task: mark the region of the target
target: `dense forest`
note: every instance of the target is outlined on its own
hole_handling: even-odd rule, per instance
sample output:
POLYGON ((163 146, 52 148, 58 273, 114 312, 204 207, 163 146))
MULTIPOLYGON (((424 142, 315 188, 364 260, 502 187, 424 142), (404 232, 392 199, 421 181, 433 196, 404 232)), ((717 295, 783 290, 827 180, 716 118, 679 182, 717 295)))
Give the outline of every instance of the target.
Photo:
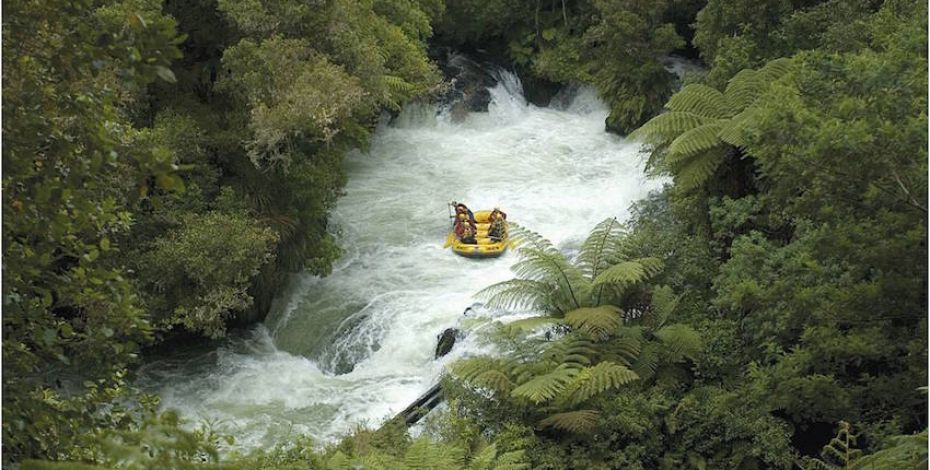
POLYGON ((901 469, 927 466, 927 109, 927 3, 919 0, 534 0, 40 0, 3 2, 2 295, 2 459, 4 468, 109 468, 762 469, 901 469), (503 310, 532 309, 538 316, 501 326, 495 337, 505 353, 456 361, 443 380, 448 410, 429 416, 426 434, 413 440, 399 423, 358 431, 327 447, 302 437, 251 453, 217 451, 230 436, 183 426, 185 416, 159 411, 158 399, 132 386, 132 371, 144 349, 176 341, 205 341, 261 319, 288 274, 303 271, 326 276, 343 249, 328 229, 329 215, 347 180, 342 161, 349 150, 366 147, 379 120, 414 101, 437 99, 447 91, 439 50, 483 51, 520 73, 528 100, 544 105, 561 86, 592 85, 611 110, 604 128, 642 143, 649 154, 647 171, 671 178, 665 189, 635 204, 631 221, 606 220, 592 229, 578 253, 567 255, 529 227, 514 227, 518 256, 513 278, 476 293, 486 304, 503 310), (671 54, 699 59, 707 68, 678 80, 662 62, 671 54))

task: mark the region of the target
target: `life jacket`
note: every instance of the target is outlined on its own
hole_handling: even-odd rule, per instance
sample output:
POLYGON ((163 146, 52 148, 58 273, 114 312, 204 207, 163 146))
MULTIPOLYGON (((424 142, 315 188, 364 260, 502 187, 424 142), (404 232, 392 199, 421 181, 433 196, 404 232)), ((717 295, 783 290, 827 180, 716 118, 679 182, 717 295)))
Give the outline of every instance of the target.
POLYGON ((466 238, 473 237, 476 233, 476 228, 470 224, 460 224, 461 228, 461 235, 459 235, 459 238, 466 238))

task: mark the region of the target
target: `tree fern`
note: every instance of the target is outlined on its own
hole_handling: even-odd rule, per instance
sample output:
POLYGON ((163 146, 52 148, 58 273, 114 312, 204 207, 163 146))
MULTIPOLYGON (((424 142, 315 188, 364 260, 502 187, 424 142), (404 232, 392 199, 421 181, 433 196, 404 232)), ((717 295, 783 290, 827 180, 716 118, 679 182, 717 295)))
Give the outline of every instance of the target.
POLYGON ((521 449, 518 450, 507 452, 499 456, 492 470, 528 470, 532 467, 527 462, 526 451, 521 449))
POLYGON ((581 403, 608 390, 617 388, 637 380, 640 376, 625 366, 606 361, 581 370, 574 378, 567 388, 571 390, 568 399, 569 403, 574 404, 581 403))
POLYGON ((669 146, 666 159, 666 163, 673 166, 689 158, 713 149, 721 144, 720 132, 726 127, 720 122, 712 122, 694 128, 683 133, 674 139, 669 146))
POLYGON ((599 418, 599 413, 594 410, 580 410, 553 414, 539 422, 540 427, 546 428, 550 427, 576 433, 588 433, 597 429, 599 418))
POLYGON ((667 112, 655 117, 629 135, 631 139, 642 141, 648 144, 659 145, 670 143, 677 136, 689 130, 711 122, 716 122, 717 118, 709 118, 690 112, 667 112))
POLYGON ((497 449, 496 445, 492 443, 492 444, 486 446, 472 458, 468 465, 468 470, 491 470, 497 456, 497 449))
POLYGON ((728 104, 723 94, 711 87, 701 84, 691 84, 684 87, 669 99, 666 108, 672 111, 695 114, 699 116, 716 119, 727 117, 732 108, 728 104))
POLYGON ((552 288, 549 284, 535 280, 517 279, 511 279, 487 287, 478 292, 476 296, 485 300, 490 307, 508 310, 521 310, 554 311, 557 307, 553 305, 552 298, 553 293, 552 288))
POLYGON ((518 224, 513 222, 508 222, 508 235, 512 246, 517 249, 530 248, 545 251, 557 251, 557 249, 546 239, 541 235, 518 224))
POLYGON ((696 156, 676 166, 674 173, 676 185, 683 191, 689 191, 702 186, 707 182, 717 169, 725 160, 725 152, 723 148, 717 147, 701 154, 696 156))
POLYGON ((414 441, 407 450, 404 457, 404 465, 411 470, 440 470, 460 468, 464 459, 464 453, 460 448, 443 445, 438 445, 426 438, 422 438, 414 441))
POLYGON ((578 369, 567 367, 559 367, 559 368, 545 375, 538 376, 514 389, 510 395, 516 398, 524 398, 532 402, 537 404, 552 400, 562 392, 570 380, 578 373, 578 369))
POLYGON ((661 286, 653 289, 651 300, 651 309, 649 315, 645 317, 644 322, 651 328, 656 329, 661 328, 675 309, 680 301, 680 296, 676 296, 673 290, 667 286, 661 286))
POLYGON ((705 184, 727 157, 727 145, 743 147, 746 142, 745 136, 750 120, 752 107, 771 85, 790 71, 792 63, 787 59, 779 59, 770 62, 758 70, 743 69, 731 79, 723 93, 705 85, 693 84, 686 86, 672 97, 666 105, 668 111, 652 119, 632 133, 629 137, 654 146, 650 160, 651 164, 660 166, 673 175, 678 186, 686 191, 695 189, 705 184))
POLYGON ((858 460, 851 466, 851 470, 886 470, 909 469, 926 469, 928 465, 928 435, 926 430, 920 434, 897 436, 891 439, 893 443, 890 447, 881 450, 858 460))
POLYGON ((450 366, 453 374, 474 385, 501 394, 507 394, 514 387, 509 375, 513 364, 503 358, 493 358, 486 355, 457 361, 450 366))
POLYGON ((596 278, 599 273, 617 261, 622 255, 622 242, 624 234, 623 227, 614 216, 599 223, 591 232, 583 243, 576 261, 581 272, 590 279, 596 278))
POLYGON ((656 273, 658 269, 661 265, 661 261, 655 258, 645 258, 641 260, 624 261, 614 265, 602 272, 595 278, 593 283, 595 286, 608 284, 623 287, 644 281, 656 273))
POLYGON ((671 362, 676 362, 684 358, 693 358, 702 349, 702 343, 700 335, 693 329, 689 326, 682 324, 674 324, 663 327, 653 333, 662 342, 667 359, 671 362))
POLYGON ((585 333, 591 336, 594 340, 602 341, 615 334, 621 325, 620 308, 606 304, 606 306, 576 309, 565 314, 565 322, 574 329, 585 333))
POLYGON ((658 369, 660 360, 659 353, 660 349, 658 344, 652 343, 646 343, 642 348, 638 356, 632 365, 632 369, 641 379, 646 380, 653 378, 658 369))

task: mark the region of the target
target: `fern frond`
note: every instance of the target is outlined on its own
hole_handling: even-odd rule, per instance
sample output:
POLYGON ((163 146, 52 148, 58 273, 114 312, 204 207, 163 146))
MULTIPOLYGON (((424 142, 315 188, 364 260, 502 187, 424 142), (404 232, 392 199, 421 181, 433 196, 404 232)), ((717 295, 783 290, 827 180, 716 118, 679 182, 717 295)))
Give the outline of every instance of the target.
POLYGON ((537 404, 551 400, 560 394, 564 389, 566 385, 577 373, 578 369, 566 367, 561 367, 549 373, 541 376, 538 376, 516 388, 511 392, 511 396, 515 398, 523 398, 537 404))
POLYGON ((591 288, 590 283, 579 269, 573 265, 559 251, 545 251, 532 248, 523 248, 520 254, 525 258, 514 264, 511 269, 521 278, 543 282, 550 286, 548 296, 549 301, 562 298, 563 302, 557 302, 555 306, 561 309, 577 308, 587 304, 590 296, 591 288))
POLYGON ((597 429, 599 418, 599 413, 594 410, 581 410, 554 414, 544 419, 539 422, 540 427, 546 428, 550 427, 580 434, 592 432, 597 429))
POLYGON ((505 327, 521 331, 531 331, 544 326, 549 326, 560 323, 561 319, 551 316, 536 316, 517 320, 508 323, 504 325, 505 327))
POLYGON ((503 358, 494 358, 487 356, 478 356, 457 361, 449 366, 450 370, 454 375, 471 384, 498 393, 509 393, 514 386, 508 374, 513 365, 503 358))
POLYGON ((340 451, 337 450, 328 460, 326 466, 327 470, 352 470, 351 463, 348 457, 340 451))
POLYGON ((693 113, 687 112, 669 111, 653 118, 647 122, 642 126, 629 134, 628 138, 632 140, 642 141, 648 144, 654 144, 659 145, 670 142, 676 137, 687 131, 707 123, 716 121, 715 119, 709 118, 693 113))
POLYGON ((558 363, 570 367, 578 369, 585 367, 592 363, 594 358, 599 354, 598 350, 592 342, 586 338, 576 335, 571 335, 563 338, 558 342, 564 346, 560 348, 560 354, 557 358, 558 363))
POLYGON ((741 112, 729 120, 720 130, 718 134, 720 140, 735 147, 746 148, 748 144, 747 137, 747 130, 751 123, 755 110, 754 108, 750 108, 741 112))
POLYGON ((728 108, 726 102, 722 93, 711 87, 701 84, 689 84, 673 95, 665 107, 672 111, 693 113, 702 116, 710 118, 723 118, 728 116, 728 108))
POLYGON ((514 222, 508 222, 507 227, 507 231, 511 246, 519 250, 524 247, 549 252, 558 250, 548 240, 538 233, 528 229, 514 222))
POLYGON ((509 393, 513 387, 513 384, 505 373, 498 370, 488 370, 475 376, 471 381, 474 385, 503 394, 509 393))
POLYGON ((725 153, 721 150, 715 149, 706 153, 698 155, 690 159, 673 170, 676 184, 682 191, 689 191, 697 188, 706 183, 725 159, 725 153))
POLYGON ((577 404, 585 401, 608 390, 618 388, 639 379, 637 374, 625 366, 606 361, 580 371, 568 388, 573 390, 570 399, 570 403, 577 404))
POLYGON ((780 79, 792 71, 794 67, 792 61, 787 58, 778 58, 768 62, 761 68, 757 70, 761 79, 770 84, 780 79))
POLYGON ((498 458, 493 470, 528 470, 531 468, 530 464, 526 462, 526 451, 521 449, 504 453, 498 458))
POLYGON ((665 161, 668 165, 673 166, 682 161, 690 157, 714 148, 720 146, 723 142, 718 135, 723 126, 720 122, 712 122, 714 123, 705 124, 685 132, 675 138, 669 146, 665 161))
POLYGON ((614 265, 601 273, 593 282, 595 286, 608 284, 623 287, 637 283, 647 278, 646 268, 643 265, 635 261, 625 261, 614 265))
POLYGON ((763 77, 755 70, 749 69, 744 69, 739 72, 730 79, 726 88, 724 95, 728 108, 736 112, 741 112, 755 102, 761 94, 766 84, 763 77))
POLYGON ((484 299, 489 307, 510 310, 514 309, 543 310, 550 308, 548 301, 552 292, 552 287, 545 283, 533 280, 517 279, 512 279, 490 285, 477 293, 476 297, 484 299))
POLYGON ((927 468, 928 456, 928 434, 926 430, 917 434, 891 437, 892 445, 855 461, 849 470, 885 470, 908 469, 922 469, 927 468))
POLYGON ((621 334, 610 341, 604 344, 602 357, 606 360, 619 363, 628 367, 635 361, 641 352, 642 344, 642 339, 633 335, 627 335, 625 331, 630 328, 621 329, 621 334))
POLYGON ((632 367, 632 369, 642 380, 647 380, 653 377, 658 369, 659 363, 658 345, 654 343, 648 343, 644 345, 632 367))
POLYGON ((660 273, 664 268, 664 263, 661 259, 653 257, 647 257, 643 258, 639 258, 631 260, 638 263, 643 267, 646 277, 649 278, 653 277, 660 273))
POLYGON ((653 290, 651 302, 652 309, 649 316, 646 318, 646 322, 651 329, 658 329, 665 325, 666 321, 677 306, 681 297, 675 295, 673 290, 667 286, 659 286, 653 290))
POLYGON ((460 468, 461 464, 464 459, 464 452, 459 448, 439 444, 432 442, 427 438, 422 438, 414 440, 407 450, 404 457, 404 463, 406 467, 412 470, 427 470, 460 468))
POLYGON ((599 223, 590 233, 582 245, 577 260, 577 264, 582 273, 590 279, 594 279, 602 271, 618 260, 621 255, 623 231, 623 227, 614 216, 599 223))
POLYGON ((689 326, 682 324, 672 324, 657 330, 654 334, 660 340, 664 347, 664 351, 672 362, 676 362, 684 358, 694 358, 702 349, 702 341, 699 333, 689 326))
POLYGON ((496 444, 492 443, 485 447, 472 458, 468 465, 468 470, 491 470, 492 466, 494 463, 497 456, 497 449, 496 444))
POLYGON ((596 307, 576 309, 565 314, 565 321, 568 325, 577 330, 587 334, 597 341, 603 341, 616 332, 621 324, 620 308, 610 305, 596 307))

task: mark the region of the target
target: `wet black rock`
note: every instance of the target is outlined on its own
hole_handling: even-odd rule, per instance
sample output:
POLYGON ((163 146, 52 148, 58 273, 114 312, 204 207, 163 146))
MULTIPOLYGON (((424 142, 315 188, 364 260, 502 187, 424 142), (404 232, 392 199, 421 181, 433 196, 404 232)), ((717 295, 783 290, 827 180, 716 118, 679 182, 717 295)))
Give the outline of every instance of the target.
POLYGON ((438 337, 438 342, 435 353, 435 358, 443 357, 451 351, 456 341, 464 338, 464 334, 459 330, 455 328, 446 328, 438 337))
POLYGON ((451 105, 453 117, 469 112, 487 112, 491 97, 489 89, 497 85, 497 81, 488 70, 487 66, 480 64, 463 54, 447 51, 445 59, 440 61, 440 65, 446 78, 450 84, 449 88, 441 98, 441 103, 451 105))

